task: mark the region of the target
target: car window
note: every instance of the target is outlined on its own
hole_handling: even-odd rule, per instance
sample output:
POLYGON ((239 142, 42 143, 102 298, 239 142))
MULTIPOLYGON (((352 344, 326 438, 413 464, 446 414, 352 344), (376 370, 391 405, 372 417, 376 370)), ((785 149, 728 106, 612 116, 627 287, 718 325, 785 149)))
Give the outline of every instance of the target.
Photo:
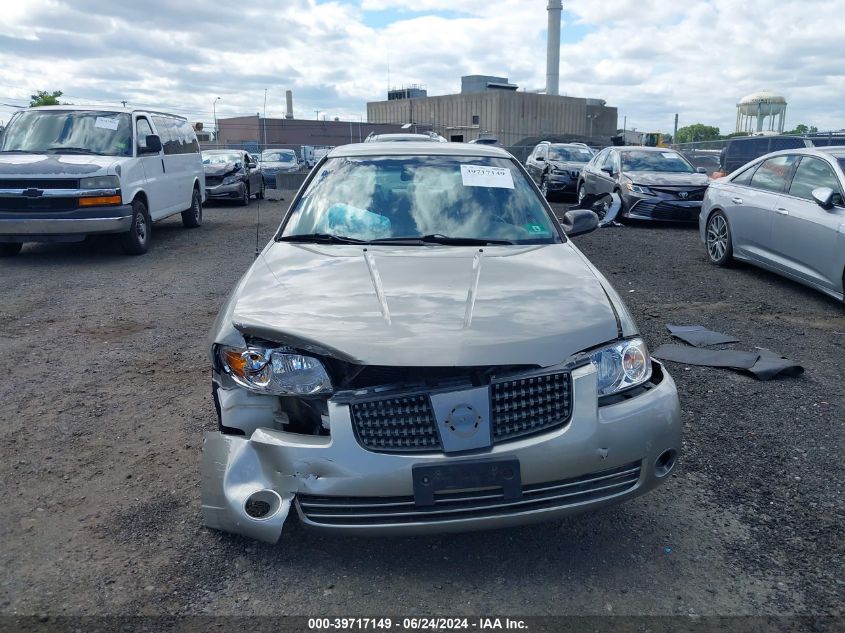
POLYGON ((750 186, 760 189, 770 191, 780 192, 784 190, 789 173, 797 157, 794 155, 785 155, 771 158, 763 162, 756 171, 750 181, 750 186))
POLYGON ((138 118, 136 122, 137 140, 138 148, 142 150, 146 149, 146 137, 153 134, 151 126, 146 118, 138 118))
POLYGON ((604 149, 594 156, 590 163, 593 167, 598 168, 601 166, 607 154, 610 150, 608 149, 604 149))
POLYGON ((678 153, 670 150, 662 151, 630 150, 621 152, 622 172, 637 171, 647 171, 681 173, 694 173, 695 169, 678 153))
POLYGON ((735 184, 744 185, 749 185, 752 177, 754 173, 758 166, 757 164, 747 168, 734 177, 731 182, 735 184))
POLYGON ((512 160, 503 158, 456 156, 391 156, 387 157, 336 157, 325 162, 295 207, 283 230, 283 236, 326 233, 367 240, 440 234, 451 237, 496 240, 532 244, 558 242, 559 238, 555 226, 538 194, 512 160))
POLYGON ((583 148, 553 146, 549 148, 549 156, 550 160, 571 162, 586 163, 591 159, 592 155, 588 150, 583 148))
POLYGON ((789 189, 789 194, 812 201, 812 190, 821 187, 827 187, 834 191, 834 197, 833 204, 842 206, 843 202, 841 190, 838 180, 832 169, 825 161, 813 157, 803 156, 799 163, 789 189))
POLYGON ((612 168, 614 172, 616 171, 615 164, 615 156, 612 151, 608 151, 602 163, 601 162, 600 168, 604 168, 608 167, 612 168))

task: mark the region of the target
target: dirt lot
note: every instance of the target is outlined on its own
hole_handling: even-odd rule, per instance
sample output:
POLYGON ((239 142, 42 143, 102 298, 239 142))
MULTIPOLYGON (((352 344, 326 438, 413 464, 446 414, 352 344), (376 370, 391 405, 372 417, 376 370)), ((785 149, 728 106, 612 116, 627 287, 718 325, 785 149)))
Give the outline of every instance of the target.
MULTIPOLYGON (((391 612, 422 614, 843 614, 843 480, 843 421, 845 417, 845 306, 793 283, 746 266, 721 271, 707 263, 694 228, 644 226, 604 229, 575 240, 627 300, 652 349, 669 340, 665 323, 702 324, 740 337, 738 348, 769 347, 803 363, 806 375, 765 382, 724 370, 668 365, 679 386, 684 413, 685 451, 680 468, 664 487, 624 505, 553 524, 487 533, 423 538, 370 539, 320 536, 289 524, 278 546, 271 546, 202 528, 199 513, 199 467, 202 431, 215 428, 205 336, 225 295, 254 258, 256 202, 247 207, 208 206, 203 228, 183 230, 177 218, 155 225, 153 249, 144 257, 128 258, 104 238, 73 246, 27 245, 19 257, 0 262, 0 418, 5 428, 0 476, 0 614, 245 614, 376 615, 391 612)), ((265 201, 261 206, 261 242, 268 240, 287 203, 265 201)))

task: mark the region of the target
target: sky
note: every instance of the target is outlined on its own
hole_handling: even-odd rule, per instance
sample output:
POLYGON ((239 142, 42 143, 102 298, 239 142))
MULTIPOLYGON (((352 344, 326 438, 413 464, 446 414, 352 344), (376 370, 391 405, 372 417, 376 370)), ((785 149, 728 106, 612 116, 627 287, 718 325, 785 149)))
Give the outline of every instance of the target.
MULTIPOLYGON (((284 90, 292 89, 296 118, 366 119, 366 102, 385 99, 388 86, 422 84, 430 95, 459 93, 462 74, 504 75, 527 91, 545 87, 546 0, 250 0, 243 2, 184 0, 0 0, 0 121, 4 121, 37 90, 63 90, 65 101, 78 104, 116 104, 125 99, 129 105, 167 110, 210 125, 215 117, 239 116, 266 111, 268 117, 284 116, 284 90)), ((787 98, 786 128, 803 123, 825 130, 845 128, 844 0, 564 0, 561 30, 560 93, 568 96, 599 98, 618 108, 620 128, 626 119, 630 130, 672 132, 676 112, 681 126, 696 123, 718 126, 724 134, 735 129, 736 103, 744 95, 768 88, 787 98)))

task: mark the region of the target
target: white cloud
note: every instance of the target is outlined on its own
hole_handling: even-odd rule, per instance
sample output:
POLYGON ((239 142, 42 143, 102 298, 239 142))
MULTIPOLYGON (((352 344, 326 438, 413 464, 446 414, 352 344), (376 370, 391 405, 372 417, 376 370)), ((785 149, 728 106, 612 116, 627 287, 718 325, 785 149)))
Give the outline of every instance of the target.
MULTIPOLYGON (((316 108, 331 116, 354 117, 364 113, 366 101, 385 98, 389 58, 391 84, 423 83, 432 95, 458 91, 462 73, 502 74, 528 90, 545 85, 546 0, 294 0, 212 4, 198 0, 148 0, 143 3, 119 3, 96 0, 22 0, 5 8, 0 31, 0 103, 24 103, 36 89, 63 89, 70 101, 126 99, 133 103, 166 107, 210 123, 213 99, 219 95, 218 116, 253 114, 263 109, 264 89, 268 88, 268 115, 281 116, 285 89, 293 89, 297 117, 313 117, 316 108)), ((840 105, 845 99, 845 70, 839 52, 843 38, 842 3, 825 0, 692 0, 682 3, 659 0, 617 0, 613 2, 565 2, 560 87, 566 95, 603 98, 639 129, 670 130, 677 111, 682 125, 699 121, 731 131, 738 98, 765 87, 785 94, 789 102, 787 125, 803 122, 825 129, 845 127, 840 105)), ((0 119, 8 118, 11 109, 0 106, 0 119)))

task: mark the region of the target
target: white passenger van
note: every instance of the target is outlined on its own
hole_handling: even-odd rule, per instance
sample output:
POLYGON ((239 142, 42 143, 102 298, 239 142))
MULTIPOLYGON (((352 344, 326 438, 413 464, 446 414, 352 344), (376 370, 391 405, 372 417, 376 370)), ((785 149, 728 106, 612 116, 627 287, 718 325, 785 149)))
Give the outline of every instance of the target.
POLYGON ((0 256, 15 256, 26 242, 71 242, 83 240, 87 235, 109 233, 118 235, 126 254, 145 253, 150 243, 152 222, 181 212, 184 227, 200 227, 205 191, 203 165, 195 132, 186 119, 174 115, 150 111, 96 106, 59 105, 25 109, 14 114, 0 138, 0 256))

